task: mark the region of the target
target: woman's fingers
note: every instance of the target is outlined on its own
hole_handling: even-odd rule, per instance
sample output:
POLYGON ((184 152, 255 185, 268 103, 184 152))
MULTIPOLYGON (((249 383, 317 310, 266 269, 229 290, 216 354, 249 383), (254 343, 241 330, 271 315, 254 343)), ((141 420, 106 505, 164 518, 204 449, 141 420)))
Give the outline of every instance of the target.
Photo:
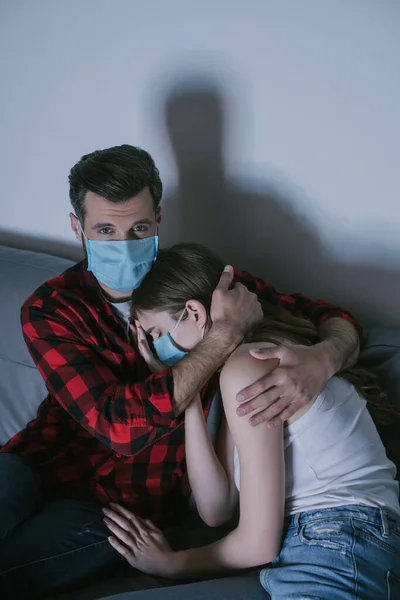
POLYGON ((155 532, 161 531, 155 526, 153 522, 149 520, 143 519, 139 517, 124 507, 118 504, 110 503, 110 507, 130 524, 136 531, 143 530, 149 530, 155 532))
POLYGON ((133 535, 137 537, 138 533, 137 528, 135 528, 134 523, 119 512, 108 508, 103 508, 102 510, 105 516, 121 528, 133 535))
POLYGON ((155 533, 159 533, 161 531, 151 520, 147 520, 147 519, 143 521, 144 523, 149 529, 150 530, 155 533))
POLYGON ((135 556, 132 550, 131 550, 122 544, 118 539, 113 537, 114 536, 110 536, 109 535, 108 540, 111 546, 124 558, 128 561, 128 563, 135 567, 134 560, 135 556))
POLYGON ((131 532, 122 527, 114 521, 106 517, 103 519, 106 526, 114 535, 117 539, 124 543, 124 545, 134 552, 136 545, 135 536, 131 534, 131 532))
POLYGON ((143 329, 138 321, 135 322, 137 334, 137 344, 139 352, 149 367, 153 372, 160 372, 166 368, 156 357, 151 350, 145 333, 143 329))
POLYGON ((143 329, 140 325, 138 321, 136 321, 135 324, 136 325, 137 337, 139 348, 141 352, 146 354, 146 356, 150 355, 152 356, 147 339, 145 333, 143 329))
POLYGON ((116 503, 112 502, 110 502, 110 506, 112 510, 118 513, 124 517, 128 520, 130 520, 133 515, 134 517, 134 514, 130 511, 124 507, 116 503))

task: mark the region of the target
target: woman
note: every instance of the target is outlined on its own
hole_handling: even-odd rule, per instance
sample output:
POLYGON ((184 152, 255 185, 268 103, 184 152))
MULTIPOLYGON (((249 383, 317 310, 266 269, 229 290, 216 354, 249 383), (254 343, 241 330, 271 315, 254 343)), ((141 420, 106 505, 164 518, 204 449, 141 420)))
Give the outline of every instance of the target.
MULTIPOLYGON (((391 421, 394 413, 372 375, 356 368, 331 379, 322 394, 309 406, 298 411, 285 425, 270 429, 263 425, 252 428, 236 415, 236 394, 242 389, 276 368, 277 361, 258 361, 251 356, 251 349, 270 344, 293 344, 310 345, 318 341, 315 327, 306 320, 294 317, 271 305, 264 305, 264 321, 251 331, 227 361, 221 372, 220 385, 225 415, 221 424, 215 451, 210 441, 199 397, 185 412, 186 454, 188 473, 199 514, 208 525, 215 526, 228 520, 234 511, 240 490, 240 517, 238 527, 221 540, 205 547, 173 552, 158 528, 119 507, 105 511, 107 524, 114 535, 109 542, 135 567, 146 572, 173 578, 191 577, 231 569, 270 565, 260 571, 261 583, 274 600, 305 597, 346 600, 352 598, 372 599, 400 598, 400 513, 398 484, 395 480, 395 466, 387 457, 373 420, 380 427, 391 421)), ((138 345, 154 370, 175 364, 202 340, 208 329, 211 297, 224 265, 205 248, 192 244, 182 244, 161 253, 153 268, 133 295, 132 306, 138 325, 138 345), (148 356, 146 334, 152 337, 157 360, 148 356)))

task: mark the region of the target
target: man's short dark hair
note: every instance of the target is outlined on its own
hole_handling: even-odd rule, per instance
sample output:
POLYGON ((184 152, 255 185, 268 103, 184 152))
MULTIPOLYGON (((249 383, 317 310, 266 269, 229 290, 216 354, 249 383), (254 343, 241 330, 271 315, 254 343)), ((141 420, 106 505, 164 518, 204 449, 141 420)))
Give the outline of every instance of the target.
POLYGON ((162 196, 162 184, 158 170, 151 155, 143 149, 126 144, 102 150, 98 150, 84 156, 72 167, 69 177, 70 190, 69 195, 75 214, 83 225, 85 214, 85 195, 89 190, 111 202, 117 203, 126 201, 135 196, 147 186, 152 196, 155 211, 158 207, 162 196))

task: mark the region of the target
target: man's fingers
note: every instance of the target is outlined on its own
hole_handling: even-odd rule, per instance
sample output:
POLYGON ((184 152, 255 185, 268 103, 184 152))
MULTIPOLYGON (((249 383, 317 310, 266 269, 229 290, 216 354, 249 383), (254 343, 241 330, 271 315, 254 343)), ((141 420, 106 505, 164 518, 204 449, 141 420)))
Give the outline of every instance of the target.
POLYGON ((229 265, 225 266, 225 267, 223 272, 215 289, 216 290, 228 290, 230 286, 232 283, 234 274, 233 267, 229 265))
POLYGON ((255 411, 260 409, 264 410, 272 406, 280 397, 280 393, 278 388, 274 387, 268 391, 263 393, 240 405, 236 410, 237 415, 242 416, 249 415, 255 411))
POLYGON ((277 346, 275 347, 255 348, 251 348, 249 351, 252 356, 260 360, 274 359, 278 361, 278 365, 285 352, 285 348, 281 346, 277 346))
POLYGON ((269 420, 268 426, 272 428, 280 424, 283 424, 291 418, 299 409, 302 405, 295 403, 297 402, 293 402, 287 406, 280 414, 275 417, 270 421, 269 420))
POLYGON ((260 423, 267 422, 269 427, 273 428, 272 427, 278 424, 283 422, 280 417, 280 416, 289 406, 291 402, 291 399, 287 397, 281 397, 272 404, 268 409, 260 411, 256 415, 252 416, 249 420, 250 425, 253 426, 259 425, 260 423))
MULTIPOLYGON (((238 393, 236 397, 237 401, 241 403, 245 403, 250 400, 266 392, 272 388, 280 385, 282 376, 281 371, 275 370, 270 374, 261 378, 249 386, 243 389, 238 393)), ((250 411, 245 411, 247 412, 243 414, 246 414, 250 411)))

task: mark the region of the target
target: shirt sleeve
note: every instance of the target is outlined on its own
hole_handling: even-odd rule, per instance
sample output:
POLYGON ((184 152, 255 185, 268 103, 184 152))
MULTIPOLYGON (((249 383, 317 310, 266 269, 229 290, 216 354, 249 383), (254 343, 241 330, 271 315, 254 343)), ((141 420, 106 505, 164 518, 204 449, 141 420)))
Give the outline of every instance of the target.
POLYGON ((248 273, 235 269, 235 278, 241 282, 253 292, 257 293, 259 298, 273 304, 281 306, 296 316, 308 318, 317 327, 321 326, 327 319, 334 317, 343 318, 352 324, 355 328, 359 336, 361 345, 363 341, 363 329, 360 323, 346 310, 339 307, 332 306, 328 302, 321 298, 313 300, 299 293, 289 295, 281 294, 275 290, 271 284, 264 280, 254 277, 248 273))
POLYGON ((88 431, 106 445, 116 451, 126 455, 131 455, 153 443, 181 422, 174 414, 172 406, 173 388, 173 377, 170 367, 139 382, 119 381, 107 360, 107 355, 111 350, 97 346, 77 333, 72 324, 56 311, 46 314, 40 304, 27 303, 22 307, 21 316, 23 334, 29 351, 50 393, 65 410, 88 431))

